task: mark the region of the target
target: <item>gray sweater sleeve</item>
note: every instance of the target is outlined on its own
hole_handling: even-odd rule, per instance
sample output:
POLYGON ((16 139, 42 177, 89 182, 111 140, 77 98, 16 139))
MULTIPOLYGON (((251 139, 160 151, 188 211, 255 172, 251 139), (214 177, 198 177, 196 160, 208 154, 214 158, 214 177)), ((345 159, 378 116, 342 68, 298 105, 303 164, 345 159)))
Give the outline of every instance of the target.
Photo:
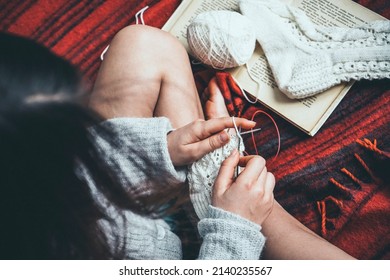
MULTIPOLYGON (((103 159, 109 167, 119 174, 124 185, 140 188, 147 181, 150 174, 158 176, 164 174, 173 182, 185 182, 187 167, 176 168, 171 161, 167 146, 167 133, 173 129, 167 118, 117 118, 105 121, 98 126, 90 129, 102 154, 103 159), (101 136, 98 130, 107 126, 112 133, 111 137, 115 137, 117 145, 113 147, 110 141, 101 136)), ((201 220, 198 226, 199 232, 203 239, 200 252, 199 259, 258 259, 264 245, 265 239, 260 230, 260 226, 233 214, 214 207, 210 206, 209 213, 206 219, 201 220)), ((148 244, 154 248, 152 255, 148 255, 145 250, 141 250, 141 255, 132 255, 136 258, 170 258, 172 250, 181 251, 181 246, 175 242, 174 238, 169 239, 170 235, 166 234, 162 239, 158 232, 157 221, 142 219, 134 220, 130 218, 130 222, 138 224, 130 227, 130 232, 128 238, 129 251, 134 252, 141 242, 144 245, 148 244), (149 234, 140 234, 138 228, 147 229, 149 234), (150 236, 150 240, 145 240, 146 236, 150 236), (141 235, 143 240, 138 240, 141 235)), ((145 194, 149 193, 145 187, 145 194)))
POLYGON ((209 205, 208 217, 201 220, 198 225, 199 232, 203 240, 200 251, 199 259, 211 259, 215 260, 220 259, 232 259, 230 260, 239 259, 259 259, 265 243, 265 238, 261 232, 261 227, 258 225, 237 215, 209 205))
MULTIPOLYGON (((185 167, 178 168, 174 167, 169 155, 167 143, 167 134, 172 130, 172 126, 167 118, 161 117, 159 118, 118 118, 110 119, 91 129, 91 133, 95 133, 97 144, 101 148, 102 157, 106 164, 119 175, 123 185, 140 188, 143 186, 147 187, 149 185, 144 183, 152 178, 164 178, 166 182, 179 183, 185 182, 187 172, 185 167), (98 130, 108 128, 115 138, 117 144, 114 148, 111 143, 102 137, 98 130)), ((147 193, 147 189, 143 190, 147 193)))

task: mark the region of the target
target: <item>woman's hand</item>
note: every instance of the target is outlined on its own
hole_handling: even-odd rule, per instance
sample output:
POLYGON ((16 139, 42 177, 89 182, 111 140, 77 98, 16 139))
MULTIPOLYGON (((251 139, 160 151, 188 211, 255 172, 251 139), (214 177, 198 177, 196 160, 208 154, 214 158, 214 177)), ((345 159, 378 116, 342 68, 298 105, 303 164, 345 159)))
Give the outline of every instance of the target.
MULTIPOLYGON (((229 117, 222 118, 216 118, 205 121, 203 120, 198 120, 191 123, 168 134, 167 138, 168 144, 168 149, 172 161, 175 166, 180 166, 189 164, 199 159, 208 153, 223 146, 229 142, 229 136, 225 129, 228 128, 234 128, 233 118, 229 117)), ((245 129, 250 129, 254 127, 256 123, 242 118, 235 118, 235 122, 237 126, 240 126, 245 129)))
POLYGON ((212 200, 212 205, 222 209, 236 214, 251 221, 261 225, 271 212, 274 199, 273 192, 275 184, 275 179, 272 173, 268 172, 263 158, 259 156, 250 156, 240 157, 238 151, 234 150, 230 156, 223 162, 214 185, 212 200), (237 165, 246 167, 235 180, 234 178, 234 172, 237 165))

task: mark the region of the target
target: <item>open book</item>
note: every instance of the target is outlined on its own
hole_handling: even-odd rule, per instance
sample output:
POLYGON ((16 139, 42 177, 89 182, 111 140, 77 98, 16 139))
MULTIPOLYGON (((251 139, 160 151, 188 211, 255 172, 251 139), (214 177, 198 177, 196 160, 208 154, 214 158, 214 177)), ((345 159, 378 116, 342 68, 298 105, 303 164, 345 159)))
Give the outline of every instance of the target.
MULTIPOLYGON (((279 91, 260 45, 257 43, 255 51, 248 63, 242 66, 234 68, 229 70, 240 86, 251 95, 264 105, 303 131, 312 136, 319 130, 351 87, 354 82, 340 84, 324 92, 311 97, 299 100, 290 99, 279 91)), ((383 17, 356 3, 350 0, 291 0, 286 2, 304 11, 309 18, 317 25, 330 26, 350 27, 363 24, 374 20, 383 19, 383 17)), ((187 28, 194 18, 200 13, 211 10, 231 10, 238 11, 238 0, 183 0, 180 5, 162 29, 169 32, 179 39, 186 49, 191 54, 187 41, 187 28)))

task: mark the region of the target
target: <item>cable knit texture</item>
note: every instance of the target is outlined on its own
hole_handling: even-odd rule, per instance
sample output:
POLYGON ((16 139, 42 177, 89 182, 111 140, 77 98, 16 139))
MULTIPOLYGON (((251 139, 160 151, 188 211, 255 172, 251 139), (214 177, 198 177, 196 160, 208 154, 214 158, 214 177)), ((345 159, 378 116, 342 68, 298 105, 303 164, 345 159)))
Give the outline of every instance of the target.
POLYGON ((240 0, 239 5, 241 13, 251 20, 255 29, 257 39, 261 46, 269 63, 279 88, 284 93, 291 98, 304 98, 321 92, 335 85, 352 80, 390 78, 390 21, 386 20, 375 21, 366 25, 352 28, 330 27, 324 27, 313 24, 304 12, 279 1, 256 0, 240 0))
MULTIPOLYGON (((203 157, 189 166, 188 179, 189 184, 190 196, 192 202, 196 213, 200 219, 207 217, 208 212, 211 201, 212 189, 222 163, 231 153, 234 148, 238 148, 239 139, 235 133, 231 133, 230 136, 230 140, 228 144, 212 152, 207 154, 203 157)), ((241 141, 239 151, 243 151, 244 147, 241 141)))
POLYGON ((265 244, 265 237, 262 235, 260 226, 242 218, 237 215, 222 210, 209 205, 206 219, 202 219, 198 225, 200 235, 203 237, 204 241, 201 247, 199 257, 202 259, 258 259, 265 244), (240 246, 231 246, 237 242, 237 235, 230 230, 232 226, 236 228, 237 231, 241 232, 240 241, 240 246), (229 219, 229 225, 224 221, 229 219))
MULTIPOLYGON (((148 191, 145 182, 148 178, 143 170, 147 170, 153 174, 166 174, 165 177, 173 182, 182 182, 186 180, 187 168, 176 169, 171 162, 167 146, 167 133, 173 129, 167 118, 119 118, 105 121, 99 126, 89 129, 101 151, 102 158, 113 171, 120 174, 122 183, 130 188, 141 188, 142 193, 147 195, 148 191), (100 134, 101 127, 109 127, 120 144, 119 148, 112 147, 100 134), (134 149, 139 154, 133 154, 134 149)), ((126 257, 134 259, 182 259, 181 241, 171 230, 168 224, 161 219, 152 219, 140 216, 129 211, 118 210, 110 205, 105 197, 97 190, 86 166, 80 165, 78 169, 79 174, 86 180, 95 196, 97 203, 104 206, 109 216, 117 222, 115 228, 105 220, 100 220, 100 225, 106 234, 113 251, 124 249, 126 257), (119 234, 119 239, 115 238, 119 234)), ((226 212, 219 209, 214 209, 207 218, 202 220, 199 225, 203 239, 202 252, 198 258, 211 259, 215 258, 224 259, 255 259, 259 258, 265 238, 261 235, 259 226, 244 219, 226 212)))

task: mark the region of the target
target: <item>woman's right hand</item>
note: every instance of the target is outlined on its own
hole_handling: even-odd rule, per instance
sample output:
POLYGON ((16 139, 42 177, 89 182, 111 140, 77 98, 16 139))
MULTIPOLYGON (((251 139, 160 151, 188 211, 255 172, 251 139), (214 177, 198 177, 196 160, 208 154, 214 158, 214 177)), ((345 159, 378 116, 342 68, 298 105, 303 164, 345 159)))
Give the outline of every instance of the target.
POLYGON ((272 173, 268 172, 263 158, 259 156, 245 156, 240 158, 238 151, 234 150, 230 156, 222 163, 219 173, 215 181, 212 198, 212 205, 235 214, 261 225, 271 212, 272 207, 274 200, 273 191, 275 184, 275 179, 272 173), (234 180, 234 173, 237 166, 238 165, 246 168, 234 180))

